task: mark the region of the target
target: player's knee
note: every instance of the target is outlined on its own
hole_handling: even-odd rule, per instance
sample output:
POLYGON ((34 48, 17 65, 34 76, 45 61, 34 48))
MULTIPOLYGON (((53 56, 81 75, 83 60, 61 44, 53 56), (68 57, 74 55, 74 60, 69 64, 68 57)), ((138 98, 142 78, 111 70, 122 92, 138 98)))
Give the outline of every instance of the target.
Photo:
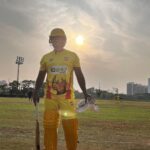
POLYGON ((44 115, 44 119, 43 123, 44 127, 49 128, 57 128, 59 123, 59 116, 58 112, 54 111, 45 111, 44 115))

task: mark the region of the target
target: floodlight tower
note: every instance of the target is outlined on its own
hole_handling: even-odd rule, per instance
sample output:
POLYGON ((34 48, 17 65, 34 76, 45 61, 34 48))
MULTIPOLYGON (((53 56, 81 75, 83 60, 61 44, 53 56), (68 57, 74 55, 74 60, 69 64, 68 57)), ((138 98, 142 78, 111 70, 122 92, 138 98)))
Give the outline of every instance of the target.
POLYGON ((97 90, 96 89, 97 95, 99 98, 101 94, 100 85, 100 80, 99 82, 99 86, 97 90))
POLYGON ((20 65, 23 64, 24 60, 24 58, 19 56, 17 56, 16 63, 18 65, 17 74, 17 88, 18 90, 19 80, 19 73, 20 65))

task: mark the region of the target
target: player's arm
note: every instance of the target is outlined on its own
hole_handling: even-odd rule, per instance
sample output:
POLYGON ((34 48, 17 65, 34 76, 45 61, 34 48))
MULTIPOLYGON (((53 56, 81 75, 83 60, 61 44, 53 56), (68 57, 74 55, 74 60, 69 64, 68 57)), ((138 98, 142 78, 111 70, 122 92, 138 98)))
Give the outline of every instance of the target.
POLYGON ((38 75, 36 80, 35 87, 33 94, 33 101, 36 106, 36 101, 37 103, 39 99, 38 94, 39 90, 41 87, 45 78, 46 72, 47 71, 39 71, 38 75))
POLYGON ((77 78, 77 80, 82 91, 84 95, 86 100, 88 99, 86 98, 90 96, 87 94, 86 88, 86 84, 84 76, 82 72, 81 67, 74 67, 75 74, 77 78))

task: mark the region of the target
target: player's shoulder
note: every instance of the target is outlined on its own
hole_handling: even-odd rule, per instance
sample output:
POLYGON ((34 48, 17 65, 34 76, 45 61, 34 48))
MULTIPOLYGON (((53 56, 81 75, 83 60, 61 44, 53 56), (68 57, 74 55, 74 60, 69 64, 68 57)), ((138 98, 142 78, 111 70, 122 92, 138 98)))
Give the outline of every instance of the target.
POLYGON ((70 50, 65 49, 66 54, 70 55, 75 57, 76 56, 78 55, 74 52, 70 50))
POLYGON ((53 55, 53 51, 52 51, 48 53, 47 53, 42 56, 42 59, 46 59, 52 56, 53 55))

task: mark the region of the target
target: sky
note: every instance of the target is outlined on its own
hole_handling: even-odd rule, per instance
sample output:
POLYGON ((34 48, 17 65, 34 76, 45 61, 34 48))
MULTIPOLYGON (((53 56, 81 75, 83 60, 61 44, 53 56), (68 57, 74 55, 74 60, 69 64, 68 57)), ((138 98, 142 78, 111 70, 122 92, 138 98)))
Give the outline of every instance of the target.
MULTIPOLYGON (((150 18, 149 20, 150 12, 150 0, 70 0, 12 0, 0 0, 0 69, 1 67, 0 76, 0 80, 12 81, 17 79, 17 66, 15 62, 17 56, 21 56, 24 57, 24 64, 20 66, 20 80, 29 79, 36 80, 39 69, 39 63, 42 56, 47 53, 53 50, 51 46, 48 42, 48 37, 51 30, 57 27, 62 28, 65 30, 67 37, 66 49, 76 52, 80 58, 81 65, 86 81, 87 88, 93 87, 98 88, 100 83, 100 89, 112 91, 112 88, 119 88, 119 93, 126 93, 126 83, 131 81, 137 83, 147 85, 147 80, 150 76, 150 18), (82 35, 84 38, 84 45, 77 45, 75 40, 78 35, 82 35)), ((80 89, 75 78, 75 89, 80 89)))

